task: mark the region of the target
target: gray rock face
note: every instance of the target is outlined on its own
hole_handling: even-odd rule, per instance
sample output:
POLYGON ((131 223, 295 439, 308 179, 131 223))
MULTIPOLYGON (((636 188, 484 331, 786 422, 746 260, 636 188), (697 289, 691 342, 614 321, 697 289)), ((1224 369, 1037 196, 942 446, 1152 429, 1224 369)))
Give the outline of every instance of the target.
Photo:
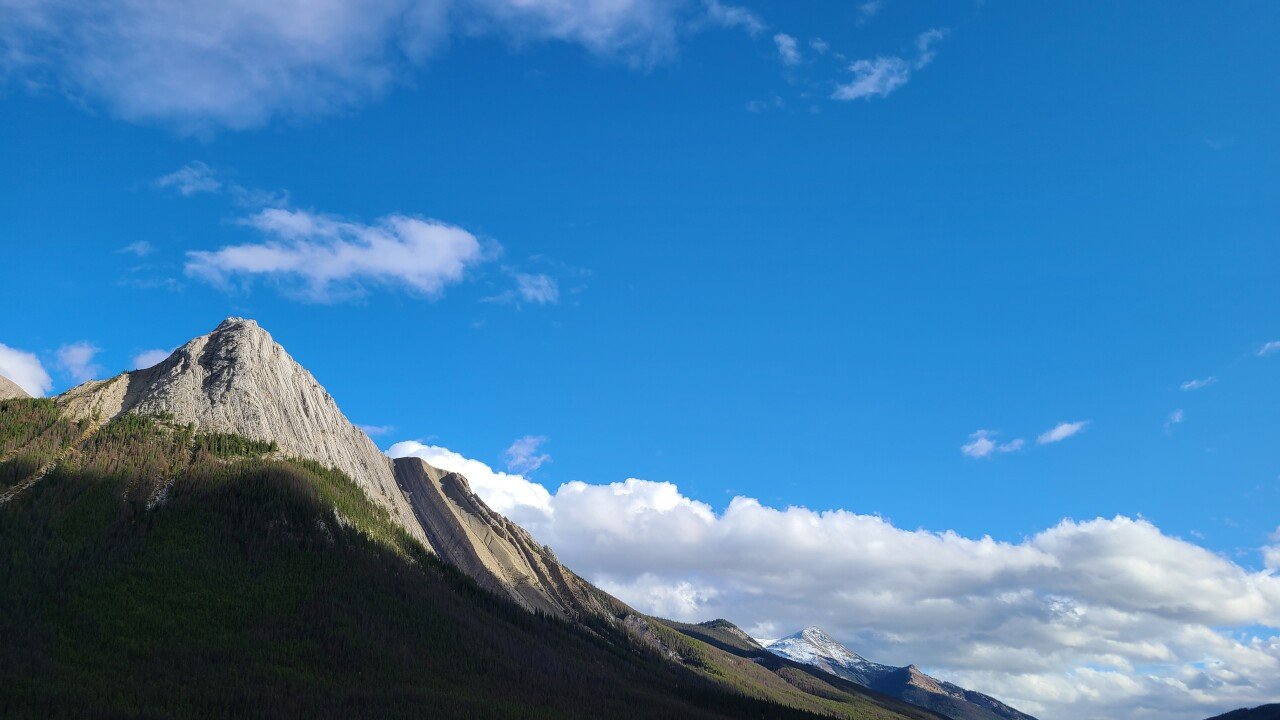
POLYGON ((301 366, 254 321, 229 317, 211 333, 191 340, 155 367, 126 373, 104 381, 92 381, 73 388, 57 399, 72 418, 91 418, 104 422, 124 413, 167 414, 182 423, 193 423, 200 431, 234 433, 258 440, 275 440, 285 454, 314 460, 344 472, 416 538, 430 547, 411 507, 396 483, 391 460, 341 413, 333 399, 306 369, 301 366))
POLYGON ((539 544, 524 529, 492 510, 472 492, 465 476, 435 468, 416 456, 395 459, 396 477, 435 551, 444 559, 457 567, 488 589, 511 598, 526 609, 566 617, 596 616, 609 617, 633 611, 597 590, 559 563, 550 550, 539 544))
POLYGON ((15 398, 30 398, 29 394, 19 386, 4 376, 0 375, 0 400, 15 398))

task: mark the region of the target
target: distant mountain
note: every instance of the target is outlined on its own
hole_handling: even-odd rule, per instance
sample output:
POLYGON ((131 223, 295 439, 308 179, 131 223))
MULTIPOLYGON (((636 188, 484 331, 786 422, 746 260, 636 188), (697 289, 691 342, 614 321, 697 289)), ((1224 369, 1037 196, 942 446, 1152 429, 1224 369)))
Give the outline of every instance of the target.
POLYGON ((0 717, 394 717, 845 718, 864 720, 942 720, 940 715, 769 653, 726 621, 698 637, 638 612, 572 573, 526 531, 486 506, 463 477, 410 457, 391 462, 343 414, 315 379, 251 319, 230 318, 152 367, 81 385, 54 399, 0 398, 0 598, 0 717))
POLYGON ((897 667, 874 663, 853 652, 817 627, 810 627, 768 645, 769 651, 797 662, 812 666, 872 689, 939 713, 955 720, 1036 720, 1031 716, 1023 713, 989 696, 929 677, 913 665, 897 667))
POLYGON ((31 396, 18 385, 2 375, 0 375, 0 400, 14 398, 26 398, 31 396))
POLYGON ((1239 709, 1207 719, 1209 720, 1280 720, 1280 703, 1264 705, 1250 709, 1239 709))

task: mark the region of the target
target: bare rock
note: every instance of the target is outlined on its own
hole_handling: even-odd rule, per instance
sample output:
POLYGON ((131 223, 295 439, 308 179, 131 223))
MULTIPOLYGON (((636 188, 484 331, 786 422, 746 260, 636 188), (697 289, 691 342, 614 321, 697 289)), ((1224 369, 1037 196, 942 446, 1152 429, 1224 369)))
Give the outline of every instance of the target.
POLYGON ((381 453, 375 444, 343 415, 327 391, 253 320, 229 317, 212 332, 189 341, 156 366, 77 386, 58 398, 65 412, 74 418, 87 418, 104 422, 125 413, 167 414, 180 423, 192 423, 202 432, 235 433, 252 439, 277 442, 284 454, 311 459, 344 472, 365 491, 372 500, 386 508, 394 519, 429 548, 425 534, 396 482, 391 460, 381 453))
POLYGON ((0 375, 0 400, 19 398, 27 398, 31 397, 25 390, 4 376, 0 375))
POLYGON ((607 618, 634 611, 600 592, 558 562, 550 550, 539 544, 527 531, 491 509, 470 489, 468 481, 461 475, 436 468, 417 457, 403 457, 395 460, 396 476, 432 546, 440 556, 493 592, 509 597, 527 609, 570 618, 588 616, 607 618))

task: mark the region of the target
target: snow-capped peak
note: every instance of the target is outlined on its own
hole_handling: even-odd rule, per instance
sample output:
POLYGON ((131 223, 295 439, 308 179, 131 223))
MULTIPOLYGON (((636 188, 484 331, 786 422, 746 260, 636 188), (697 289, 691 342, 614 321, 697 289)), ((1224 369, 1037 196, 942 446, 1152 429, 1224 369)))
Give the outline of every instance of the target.
POLYGON ((838 668, 843 669, 863 670, 875 665, 847 648, 816 626, 810 626, 792 635, 783 638, 769 645, 767 649, 774 653, 800 663, 817 666, 832 672, 838 668))

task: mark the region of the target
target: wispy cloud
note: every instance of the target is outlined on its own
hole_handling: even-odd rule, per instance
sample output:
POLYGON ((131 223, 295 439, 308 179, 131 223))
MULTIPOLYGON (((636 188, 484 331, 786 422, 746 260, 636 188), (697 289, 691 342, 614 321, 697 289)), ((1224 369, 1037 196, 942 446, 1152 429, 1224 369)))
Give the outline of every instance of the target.
POLYGON ((150 254, 155 250, 152 244, 146 241, 138 241, 120 248, 115 252, 134 255, 138 257, 144 257, 150 254))
POLYGON ((796 66, 801 64, 802 60, 797 41, 794 37, 784 33, 776 33, 773 38, 775 44, 781 61, 785 66, 796 66))
POLYGON ((267 237, 263 242, 228 246, 215 251, 189 251, 185 270, 188 275, 227 288, 233 281, 266 278, 286 283, 293 294, 310 301, 331 302, 362 294, 365 283, 402 288, 427 297, 438 297, 446 287, 463 281, 467 271, 485 260, 485 247, 473 234, 455 226, 408 215, 390 215, 371 225, 306 211, 270 208, 248 217, 243 223, 267 237))
POLYGON ((1163 426, 1166 433, 1171 432, 1174 426, 1183 422, 1184 418, 1184 413, 1182 409, 1176 409, 1167 416, 1163 426))
POLYGON ((705 0, 704 5, 707 20, 716 25, 727 28, 739 28, 754 37, 768 28, 758 15, 743 7, 725 4, 715 0, 705 0))
POLYGON ((1025 445, 1024 440, 1019 438, 1003 443, 998 442, 995 438, 999 432, 985 429, 981 429, 969 435, 970 441, 960 447, 961 451, 965 456, 977 459, 990 457, 997 453, 1006 453, 1018 451, 1025 445))
POLYGON ((82 341, 61 346, 56 352, 56 359, 60 368, 79 383, 94 379, 104 372, 101 366, 93 362, 101 349, 88 342, 82 341))
POLYGON ((1270 341, 1263 344, 1258 350, 1256 354, 1259 356, 1267 356, 1280 351, 1280 341, 1270 341))
POLYGON ((134 369, 141 369, 150 368, 162 362, 172 354, 172 350, 158 349, 153 349, 140 352, 132 358, 132 365, 134 369))
POLYGON ((374 437, 384 435, 395 430, 395 426, 387 425, 368 425, 360 424, 356 426, 369 436, 374 437))
POLYGON ((1037 443, 1041 445, 1055 443, 1069 438, 1083 431, 1089 424, 1089 420, 1084 420, 1073 422, 1062 422, 1037 437, 1037 443))
POLYGON ((883 6, 883 0, 870 0, 859 5, 858 10, 858 17, 859 23, 865 23, 879 13, 883 6))
POLYGON ((849 70, 853 76, 849 81, 838 85, 832 95, 833 100, 850 100, 885 97, 904 85, 911 79, 913 72, 922 69, 934 60, 936 53, 934 45, 947 34, 945 29, 932 29, 918 35, 915 42, 916 52, 915 58, 905 58, 897 56, 879 56, 873 59, 860 59, 850 65, 849 70))
POLYGON ((204 193, 218 193, 222 187, 222 183, 214 174, 211 168, 203 162, 192 162, 173 172, 157 178, 153 183, 156 188, 163 189, 171 189, 186 197, 204 193))
POLYGON ((1218 379, 1214 376, 1210 376, 1202 379, 1194 379, 1183 382, 1180 386, 1180 390, 1185 391, 1191 391, 1201 389, 1207 387, 1216 383, 1218 379))
POLYGON ((706 13, 691 11, 692 0, 369 0, 365 2, 175 2, 21 3, 22 12, 8 12, 0 28, 6 74, 36 86, 65 88, 67 94, 130 121, 163 123, 191 133, 258 127, 278 117, 309 118, 344 110, 383 96, 390 88, 411 77, 455 35, 484 33, 508 39, 514 44, 563 41, 598 56, 645 68, 672 58, 685 32, 705 14, 758 33, 759 20, 740 8, 710 2, 706 13))
POLYGON ((19 386, 29 394, 36 397, 42 396, 52 389, 52 379, 44 367, 37 355, 0 343, 0 374, 19 386))
POLYGON ((508 469, 514 472, 522 474, 533 472, 551 460, 551 455, 539 451, 548 438, 542 436, 526 436, 516 439, 504 452, 504 457, 508 469))

